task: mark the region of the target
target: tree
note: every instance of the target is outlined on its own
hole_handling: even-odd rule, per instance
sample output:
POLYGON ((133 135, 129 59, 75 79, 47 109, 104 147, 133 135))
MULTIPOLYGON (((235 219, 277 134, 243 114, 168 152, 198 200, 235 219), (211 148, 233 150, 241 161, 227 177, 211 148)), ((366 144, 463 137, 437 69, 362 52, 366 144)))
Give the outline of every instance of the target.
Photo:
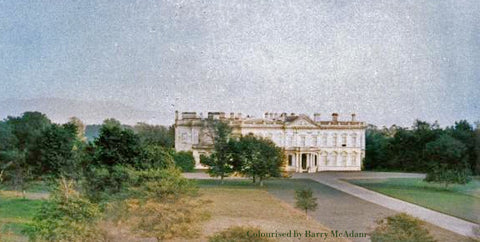
POLYGON ((82 142, 86 142, 87 140, 86 135, 85 137, 86 127, 85 125, 79 118, 75 117, 71 117, 69 120, 68 124, 72 124, 75 128, 76 126, 76 131, 77 139, 82 142))
POLYGON ((55 177, 65 176, 69 178, 77 177, 78 169, 78 161, 75 153, 78 149, 77 130, 75 125, 70 123, 62 125, 53 124, 44 130, 38 138, 36 144, 30 148, 29 159, 36 162, 30 165, 34 167, 35 172, 37 176, 44 175, 51 175, 55 177))
POLYGON ((387 148, 389 144, 390 137, 389 137, 383 132, 379 130, 374 126, 370 125, 366 131, 366 154, 364 162, 364 168, 368 170, 384 169, 388 163, 387 148))
POLYGON ((33 178, 32 173, 37 160, 31 158, 30 154, 30 149, 37 144, 37 140, 41 135, 42 132, 51 125, 50 121, 44 114, 37 112, 24 112, 21 117, 13 117, 9 116, 0 126, 0 162, 2 163, 0 169, 4 170, 5 178, 9 179, 17 190, 24 191, 26 183, 29 179, 33 178))
POLYGON ((317 204, 316 200, 317 200, 313 195, 311 188, 307 188, 309 189, 304 189, 296 190, 296 197, 295 195, 296 201, 296 207, 305 211, 305 215, 307 216, 308 209, 309 210, 314 210, 317 208, 317 204))
POLYGON ((260 186, 263 186, 263 181, 269 177, 280 177, 284 166, 284 161, 285 159, 283 150, 275 145, 275 143, 268 139, 256 137, 252 135, 247 135, 249 136, 241 137, 235 146, 238 153, 239 162, 233 167, 240 165, 239 171, 243 174, 252 177, 254 183, 256 178, 259 178, 260 186))
POLYGON ((158 169, 164 169, 175 165, 174 158, 172 155, 170 150, 158 145, 148 145, 143 147, 142 151, 141 160, 138 164, 138 168, 145 169, 155 168, 158 169))
POLYGON ((228 124, 219 120, 209 120, 208 123, 210 134, 213 144, 213 153, 209 156, 202 156, 200 161, 203 165, 207 165, 209 167, 208 172, 212 177, 221 177, 221 184, 225 183, 224 182, 224 177, 228 176, 234 171, 232 163, 234 161, 232 147, 229 143, 231 133, 231 129, 228 124))
POLYGON ((98 165, 112 166, 116 164, 128 165, 135 166, 138 158, 141 152, 141 149, 138 138, 131 130, 123 128, 118 120, 110 119, 106 119, 100 131, 100 136, 94 141, 96 153, 95 156, 95 160, 98 165))
POLYGON ((48 202, 44 203, 38 212, 34 217, 31 228, 26 231, 31 240, 41 239, 48 241, 94 241, 100 239, 101 234, 97 226, 97 223, 100 217, 100 211, 97 205, 90 202, 75 190, 75 182, 62 178, 52 193, 48 202))
POLYGON ((134 131, 139 137, 140 141, 142 145, 154 145, 161 146, 167 148, 173 148, 174 146, 175 139, 173 126, 167 127, 159 125, 151 125, 144 123, 137 123, 134 127, 134 131))
POLYGON ((447 188, 449 183, 465 184, 470 181, 469 174, 469 169, 467 161, 466 146, 459 141, 446 134, 445 134, 436 140, 428 143, 425 150, 426 155, 431 163, 431 168, 427 173, 425 180, 428 182, 443 182, 447 188))
POLYGON ((192 152, 180 151, 181 152, 176 152, 174 153, 174 157, 175 165, 180 168, 183 170, 181 171, 188 172, 193 171, 193 170, 195 166, 195 161, 192 152))
POLYGON ((455 125, 447 128, 446 133, 464 144, 466 148, 466 152, 468 156, 467 160, 469 167, 470 171, 476 172, 477 155, 475 151, 476 140, 476 136, 475 131, 472 125, 465 120, 462 120, 455 122, 455 125))

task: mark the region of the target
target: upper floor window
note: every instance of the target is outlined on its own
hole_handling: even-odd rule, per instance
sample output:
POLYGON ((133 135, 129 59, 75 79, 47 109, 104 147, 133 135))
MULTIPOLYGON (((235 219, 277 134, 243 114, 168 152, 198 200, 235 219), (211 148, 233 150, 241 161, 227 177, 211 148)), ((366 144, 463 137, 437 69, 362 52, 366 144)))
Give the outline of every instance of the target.
POLYGON ((347 136, 348 135, 344 134, 342 136, 342 147, 346 147, 347 145, 347 136))
POLYGON ((352 134, 352 146, 355 147, 357 146, 357 137, 355 133, 353 136, 352 134))
POLYGON ((301 147, 305 147, 306 145, 306 137, 305 136, 301 136, 300 139, 300 145, 301 147))

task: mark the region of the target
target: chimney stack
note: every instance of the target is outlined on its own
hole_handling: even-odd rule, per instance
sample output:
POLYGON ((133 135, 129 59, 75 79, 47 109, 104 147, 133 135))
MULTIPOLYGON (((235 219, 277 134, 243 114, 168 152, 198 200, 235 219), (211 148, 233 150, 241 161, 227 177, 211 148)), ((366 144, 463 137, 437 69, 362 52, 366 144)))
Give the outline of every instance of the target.
POLYGON ((334 122, 338 122, 338 113, 333 113, 332 116, 332 121, 334 122))
POLYGON ((175 120, 178 120, 178 110, 176 110, 175 113, 175 120))
POLYGON ((351 121, 354 122, 356 121, 356 114, 354 113, 351 114, 352 118, 351 121))
POLYGON ((320 113, 314 113, 314 122, 320 122, 321 121, 320 117, 321 117, 320 113))

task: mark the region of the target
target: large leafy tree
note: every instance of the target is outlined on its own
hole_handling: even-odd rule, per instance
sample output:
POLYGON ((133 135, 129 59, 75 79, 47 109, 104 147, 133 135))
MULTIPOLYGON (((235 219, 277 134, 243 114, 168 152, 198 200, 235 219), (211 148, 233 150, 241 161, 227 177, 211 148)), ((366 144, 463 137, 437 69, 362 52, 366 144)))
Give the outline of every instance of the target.
POLYGON ((33 178, 32 173, 37 162, 36 157, 30 155, 30 151, 37 143, 38 139, 44 130, 51 126, 51 122, 44 114, 37 112, 25 112, 21 117, 8 117, 0 126, 0 169, 3 169, 2 176, 8 177, 12 182, 16 189, 24 190, 24 186, 26 181, 33 178))
POLYGON ((134 133, 132 130, 123 128, 117 120, 112 119, 104 120, 104 123, 100 131, 100 135, 94 142, 96 148, 95 161, 98 165, 102 165, 110 167, 118 164, 135 166, 141 152, 141 148, 138 137, 134 133))
POLYGON ((233 161, 234 163, 234 151, 232 148, 232 143, 230 142, 231 136, 231 129, 228 124, 219 120, 208 120, 208 128, 210 131, 210 136, 213 142, 213 153, 209 156, 201 156, 201 163, 209 167, 208 172, 212 177, 221 177, 221 183, 223 184, 224 177, 229 176, 234 170, 233 161))
POLYGON ((476 136, 475 131, 472 125, 465 120, 460 120, 462 121, 455 122, 455 125, 447 128, 446 133, 464 144, 466 149, 466 152, 468 156, 467 161, 470 169, 475 172, 476 171, 477 155, 475 151, 476 140, 476 136))
POLYGON ((238 155, 241 173, 246 175, 252 177, 254 182, 258 178, 260 182, 260 186, 263 186, 263 181, 269 177, 280 177, 284 166, 284 159, 285 161, 284 153, 281 148, 277 147, 271 140, 248 135, 240 138, 237 145, 238 155))
POLYGON ((29 153, 31 159, 37 162, 34 165, 36 175, 44 175, 46 174, 58 177, 62 175, 71 178, 78 177, 78 165, 79 163, 77 153, 81 145, 79 140, 77 138, 77 127, 71 123, 66 123, 68 124, 60 125, 54 124, 44 130, 34 146, 33 145, 29 153))
POLYGON ((99 137, 96 138, 92 145, 90 145, 85 149, 90 156, 86 156, 85 159, 88 163, 83 165, 85 167, 86 189, 88 191, 90 198, 97 200, 103 199, 105 195, 120 192, 124 186, 130 179, 133 173, 133 169, 140 166, 142 151, 138 137, 134 134, 132 130, 124 128, 116 119, 107 119, 102 126, 99 137))
POLYGON ((438 139, 427 144, 426 147, 425 153, 429 160, 430 160, 431 168, 428 172, 425 180, 429 182, 439 182, 444 183, 446 187, 451 183, 466 184, 469 180, 469 167, 467 161, 468 158, 467 153, 467 149, 465 145, 459 141, 446 134, 444 134, 438 139))

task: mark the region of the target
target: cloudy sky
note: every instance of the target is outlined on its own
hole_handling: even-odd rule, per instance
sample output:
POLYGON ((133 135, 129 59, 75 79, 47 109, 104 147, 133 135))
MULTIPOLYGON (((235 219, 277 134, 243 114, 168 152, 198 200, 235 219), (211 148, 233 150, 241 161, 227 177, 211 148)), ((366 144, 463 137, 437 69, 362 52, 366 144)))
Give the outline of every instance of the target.
MULTIPOLYGON (((449 125, 458 119, 480 120, 480 0, 384 1, 368 1, 334 0, 312 1, 295 0, 287 1, 82 1, 36 1, 0 0, 0 101, 9 106, 19 100, 39 102, 58 100, 56 105, 81 102, 95 110, 95 103, 109 103, 129 107, 118 112, 132 109, 157 113, 148 122, 168 124, 173 122, 174 110, 187 111, 232 111, 261 115, 264 111, 307 113, 320 112, 325 120, 334 112, 347 115, 353 112, 357 113, 358 118, 377 125, 398 124, 408 126, 417 118, 449 125)), ((59 107, 47 114, 59 117, 66 114, 59 107)), ((117 109, 113 109, 106 115, 115 116, 117 109)), ((10 109, 8 112, 26 111, 10 109)), ((88 113, 82 117, 89 120, 88 113)), ((23 106, 17 109, 30 109, 23 106)))

